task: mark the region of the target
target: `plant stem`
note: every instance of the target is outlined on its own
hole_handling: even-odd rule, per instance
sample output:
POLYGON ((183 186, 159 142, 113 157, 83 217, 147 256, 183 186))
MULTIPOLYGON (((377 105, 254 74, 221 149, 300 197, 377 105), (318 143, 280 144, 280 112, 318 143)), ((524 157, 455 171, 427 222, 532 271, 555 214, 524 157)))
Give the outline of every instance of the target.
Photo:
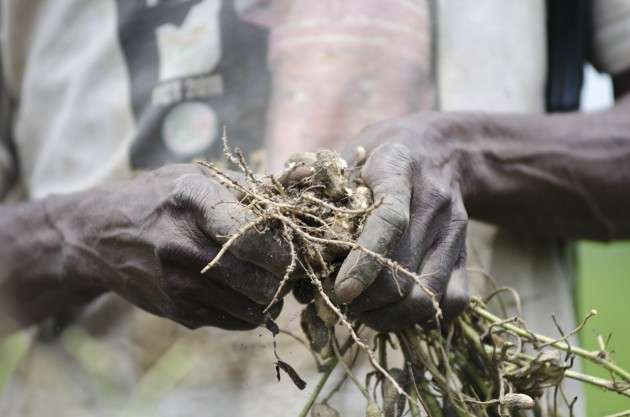
POLYGON ((378 360, 380 364, 384 369, 388 369, 387 362, 387 351, 386 353, 387 337, 389 337, 385 334, 378 334, 376 337, 377 342, 378 360))
POLYGON ((407 401, 409 406, 411 416, 414 417, 420 417, 420 411, 416 404, 416 400, 418 400, 419 394, 417 391, 415 383, 413 383, 411 388, 410 393, 411 400, 407 401))
MULTIPOLYGON (((624 390, 612 381, 597 377, 569 370, 565 370, 564 375, 569 378, 584 382, 609 391, 612 391, 625 396, 630 397, 630 383, 624 390)), ((519 360, 529 364, 536 359, 534 357, 521 353, 520 352, 517 356, 519 360)), ((487 354, 491 355, 493 352, 493 347, 488 345, 484 345, 487 354)), ((518 362, 517 364, 512 364, 515 366, 519 366, 518 362)))
POLYGON ((492 392, 502 383, 496 367, 492 361, 487 357, 492 355, 492 352, 487 352, 485 348, 481 343, 479 334, 467 323, 463 320, 459 320, 460 326, 465 337, 477 353, 484 364, 486 369, 489 373, 491 379, 489 388, 484 385, 488 393, 485 400, 488 400, 492 392))
POLYGON ((345 372, 359 390, 368 401, 372 400, 371 399, 369 392, 365 389, 357 379, 343 359, 343 358, 339 350, 338 343, 335 336, 330 331, 330 335, 332 342, 332 346, 336 357, 338 361, 341 365, 345 372))
POLYGON ((330 375, 335 368, 338 362, 337 358, 331 358, 328 363, 326 371, 322 375, 315 388, 313 392, 304 406, 298 417, 306 417, 311 408, 319 395, 323 387, 327 381, 330 375))
POLYGON ((608 417, 626 417, 630 416, 630 409, 623 411, 622 412, 611 415, 605 416, 608 417))
POLYGON ((420 377, 419 379, 419 383, 422 393, 418 391, 418 396, 423 398, 425 403, 427 407, 430 412, 429 417, 443 417, 442 411, 438 402, 435 396, 430 393, 430 389, 427 382, 424 378, 420 377))
POLYGON ((423 348, 419 342, 413 328, 408 328, 401 331, 399 339, 401 340, 401 345, 404 340, 410 345, 406 352, 416 356, 415 360, 425 367, 442 390, 443 395, 453 401, 454 408, 460 417, 466 417, 470 414, 466 411, 466 405, 459 401, 459 395, 453 396, 447 379, 435 365, 435 364, 429 355, 423 348))
POLYGON ((477 395, 482 398, 486 401, 490 398, 490 390, 486 383, 483 379, 478 373, 478 368, 471 362, 462 356, 464 355, 459 352, 457 353, 459 361, 463 364, 463 370, 466 375, 470 380, 469 382, 473 385, 472 390, 477 395))
POLYGON ((437 384, 441 386, 445 393, 448 391, 448 384, 446 378, 441 373, 439 369, 438 369, 420 344, 417 337, 412 328, 408 328, 401 331, 400 333, 402 337, 400 337, 401 344, 405 343, 410 347, 406 350, 412 357, 409 358, 411 361, 426 368, 435 380, 437 384))
MULTIPOLYGON (((326 368, 319 380, 311 395, 298 416, 299 417, 306 417, 312 406, 315 402, 318 397, 331 374, 336 367, 338 363, 338 357, 332 357, 325 365, 326 368)), ((353 342, 352 338, 349 336, 340 350, 342 354, 346 352, 348 348, 349 349, 353 342)))
MULTIPOLYGON (((549 344, 554 347, 564 351, 570 351, 596 364, 617 375, 626 381, 630 383, 630 373, 624 370, 610 361, 602 358, 598 356, 598 352, 592 352, 576 346, 571 346, 567 343, 563 342, 559 342, 549 337, 532 333, 519 327, 508 323, 500 324, 500 326, 515 333, 520 336, 528 339, 532 339, 532 335, 539 341, 549 344)), ((498 322, 502 320, 479 306, 471 306, 471 309, 477 314, 491 322, 498 322)))
POLYGON ((629 385, 624 389, 622 389, 613 382, 605 379, 568 370, 565 371, 565 376, 569 378, 577 380, 608 390, 613 391, 621 395, 625 396, 630 397, 629 385))

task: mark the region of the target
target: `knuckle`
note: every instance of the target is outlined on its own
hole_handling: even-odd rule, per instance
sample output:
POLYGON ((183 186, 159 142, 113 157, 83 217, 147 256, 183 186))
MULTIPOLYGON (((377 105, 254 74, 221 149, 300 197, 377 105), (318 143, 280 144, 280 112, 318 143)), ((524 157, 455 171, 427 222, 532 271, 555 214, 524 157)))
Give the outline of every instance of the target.
POLYGON ((162 235, 156 243, 155 252, 158 259, 162 262, 172 260, 175 255, 181 250, 182 244, 178 239, 173 239, 171 235, 169 237, 162 235))
POLYGON ((243 213, 242 207, 236 203, 221 203, 214 206, 212 210, 207 211, 206 221, 209 233, 217 242, 223 244, 240 232, 240 236, 237 237, 230 248, 230 252, 234 254, 239 253, 247 254, 253 249, 249 248, 256 239, 253 230, 241 230, 248 224, 249 220, 248 213, 243 213))
POLYGON ((361 172, 361 176, 368 186, 372 188, 375 193, 381 192, 386 195, 393 190, 389 189, 399 181, 402 177, 406 182, 411 178, 414 168, 414 160, 410 151, 405 145, 394 143, 392 144, 383 144, 378 146, 367 160, 361 172))
POLYGON ((415 283, 412 278, 398 271, 388 268, 380 273, 387 285, 386 288, 387 293, 393 296, 393 301, 398 301, 405 298, 411 291, 415 283))
POLYGON ((158 260, 163 264, 166 262, 175 262, 179 263, 183 262, 190 263, 190 266, 196 267, 206 261, 207 254, 201 253, 197 246, 191 242, 190 237, 192 233, 179 226, 175 226, 176 234, 165 233, 159 239, 155 248, 155 254, 158 260))
POLYGON ((410 161, 412 160, 409 158, 410 152, 408 147, 401 143, 397 142, 395 143, 389 143, 381 145, 384 150, 393 158, 410 161))
POLYGON ((381 221, 390 226, 396 236, 401 237, 407 230, 410 220, 410 210, 401 205, 391 206, 383 205, 381 212, 375 213, 381 221))
MULTIPOLYGON (((235 239, 232 244, 229 248, 229 252, 237 258, 240 259, 249 259, 250 255, 253 251, 249 242, 243 235, 235 239)), ((236 234, 237 230, 237 227, 231 227, 226 224, 222 231, 226 241, 236 234)))
POLYGON ((197 175, 189 175, 180 176, 176 181, 171 193, 170 199, 173 207, 184 210, 197 210, 207 198, 210 189, 207 184, 201 184, 201 177, 197 175))
MULTIPOLYGON (((260 234, 251 230, 240 234, 233 242, 228 251, 237 258, 243 261, 247 261, 264 268, 272 268, 279 265, 285 265, 281 262, 287 254, 281 252, 280 248, 272 247, 275 242, 266 232, 260 234)), ((232 237, 239 233, 239 226, 233 225, 229 228, 228 238, 232 237)))
POLYGON ((259 304, 267 305, 273 300, 276 293, 279 287, 279 283, 276 279, 271 277, 271 275, 261 271, 257 274, 256 285, 257 293, 258 297, 255 301, 259 304))
POLYGON ((467 219, 457 218, 451 218, 450 222, 448 225, 448 230, 446 234, 445 234, 447 242, 451 245, 449 247, 452 249, 460 250, 460 248, 465 246, 465 241, 467 233, 467 227, 468 223, 467 219))
POLYGON ((441 180, 434 176, 428 176, 426 180, 426 192, 428 201, 431 201, 436 207, 441 208, 452 205, 453 200, 453 194, 451 188, 444 184, 441 180))
POLYGON ((436 315, 438 303, 435 301, 439 299, 438 295, 432 296, 429 294, 435 294, 431 288, 426 284, 424 289, 416 285, 410 293, 408 297, 410 303, 413 307, 413 314, 410 314, 410 320, 414 322, 412 324, 426 322, 436 315))
POLYGON ((469 217, 467 213, 464 209, 459 209, 454 212, 453 218, 453 222, 459 225, 465 229, 467 224, 469 220, 469 217))

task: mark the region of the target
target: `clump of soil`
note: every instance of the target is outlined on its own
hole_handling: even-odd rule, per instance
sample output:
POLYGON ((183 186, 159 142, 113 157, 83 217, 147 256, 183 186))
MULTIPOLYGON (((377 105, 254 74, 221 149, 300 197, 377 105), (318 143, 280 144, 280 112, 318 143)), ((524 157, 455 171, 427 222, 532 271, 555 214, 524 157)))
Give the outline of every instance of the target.
POLYGON ((319 270, 324 270, 321 260, 328 264, 328 276, 332 273, 330 265, 336 265, 346 257, 350 249, 348 242, 354 242, 360 233, 367 214, 372 207, 373 201, 371 191, 359 180, 349 181, 346 175, 347 163, 335 151, 321 150, 315 153, 298 153, 290 158, 281 176, 290 177, 292 173, 299 170, 303 177, 299 180, 287 185, 281 198, 294 207, 293 216, 306 231, 321 240, 306 242, 300 247, 300 254, 306 257, 313 266, 317 265, 319 270))

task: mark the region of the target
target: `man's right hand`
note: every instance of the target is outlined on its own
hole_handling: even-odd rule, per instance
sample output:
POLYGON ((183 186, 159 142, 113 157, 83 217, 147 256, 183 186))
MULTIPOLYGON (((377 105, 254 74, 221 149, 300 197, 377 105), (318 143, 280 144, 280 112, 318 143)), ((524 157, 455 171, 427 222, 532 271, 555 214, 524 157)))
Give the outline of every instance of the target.
MULTIPOLYGON (((91 285, 113 291, 147 311, 176 321, 191 328, 207 325, 230 329, 252 329, 264 321, 263 311, 272 300, 289 261, 289 253, 271 233, 249 228, 206 274, 199 273, 220 251, 222 243, 256 219, 253 213, 239 203, 240 195, 212 178, 207 168, 191 165, 173 165, 139 175, 133 180, 108 185, 77 194, 49 197, 46 202, 48 216, 54 228, 61 233, 63 244, 63 264, 61 281, 70 285, 91 285)), ((270 313, 278 315, 282 303, 277 303, 270 313)), ((236 178, 238 173, 228 173, 236 178)))

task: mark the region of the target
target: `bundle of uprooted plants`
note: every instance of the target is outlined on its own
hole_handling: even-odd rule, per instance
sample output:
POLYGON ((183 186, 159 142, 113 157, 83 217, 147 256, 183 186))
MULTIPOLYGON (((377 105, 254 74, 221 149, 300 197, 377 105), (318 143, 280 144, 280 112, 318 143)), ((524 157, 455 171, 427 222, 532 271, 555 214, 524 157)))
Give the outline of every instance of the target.
MULTIPOLYGON (((236 180, 213 164, 202 162, 222 184, 235 189, 245 197, 241 202, 257 216, 256 220, 246 224, 226 240, 221 251, 204 271, 216 264, 234 241, 253 227, 260 232, 273 232, 287 247, 292 257, 280 289, 267 309, 279 299, 285 285, 293 284, 292 277, 297 270, 309 280, 297 284, 296 297, 307 303, 301 315, 301 323, 310 348, 316 354, 322 374, 300 416, 339 416, 327 402, 348 377, 366 397, 366 416, 400 416, 407 412, 412 416, 480 416, 559 415, 559 404, 571 414, 575 399, 566 397, 560 385, 565 378, 570 378, 630 397, 630 374, 613 363, 602 341, 601 351, 588 351, 571 345, 568 341, 596 312, 592 311, 578 328, 566 333, 558 326, 559 337, 553 338, 534 333, 526 325, 521 315, 499 317, 491 312, 486 303, 505 294, 515 298, 518 307, 518 294, 507 288, 499 288, 484 299, 474 298, 466 311, 450 325, 439 325, 440 307, 434 303, 438 325, 428 330, 417 326, 389 334, 377 334, 369 341, 365 339, 365 326, 345 313, 344 307, 335 304, 332 288, 339 266, 350 251, 357 248, 374 257, 385 268, 392 268, 422 285, 422 278, 392 261, 362 247, 356 240, 369 213, 386 201, 372 201, 371 191, 358 180, 348 180, 344 170, 348 170, 344 161, 334 152, 322 150, 314 154, 300 154, 293 157, 284 172, 258 177, 248 167, 241 152, 229 150, 226 143, 225 154, 242 172, 245 179, 236 180), (572 371, 571 367, 576 356, 597 364, 609 373, 608 380, 572 371), (359 354, 366 355, 373 369, 362 384, 351 371, 359 354), (344 370, 345 376, 330 388, 327 383, 332 371, 338 367, 344 370), (388 353, 394 351, 403 358, 397 368, 388 363, 388 353), (300 179, 289 183, 283 180, 292 176, 300 179)), ((282 370, 302 389, 305 385, 296 371, 276 354, 278 378, 282 370)), ((279 329, 268 314, 266 325, 275 335, 279 329)))

